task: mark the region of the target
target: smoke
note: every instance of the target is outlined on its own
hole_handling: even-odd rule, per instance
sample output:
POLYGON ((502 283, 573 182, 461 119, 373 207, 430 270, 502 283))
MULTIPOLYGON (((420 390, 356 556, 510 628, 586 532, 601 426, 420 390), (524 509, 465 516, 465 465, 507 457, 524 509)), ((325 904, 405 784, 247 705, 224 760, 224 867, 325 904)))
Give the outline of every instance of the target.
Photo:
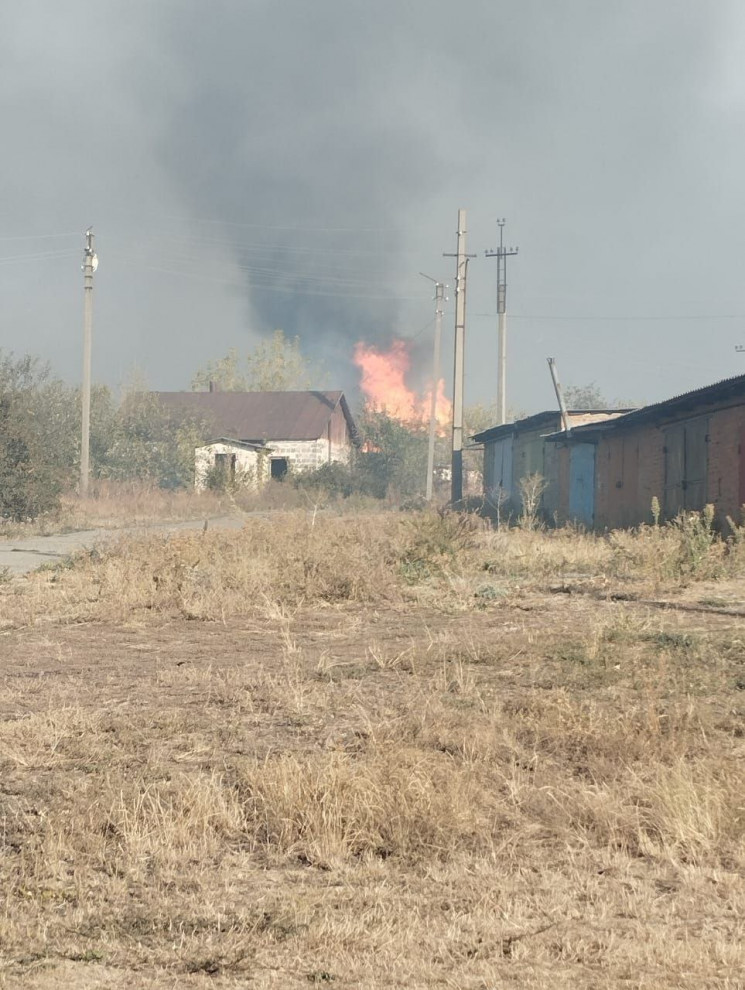
POLYGON ((406 303, 428 293, 411 285, 411 264, 402 264, 402 229, 436 192, 441 168, 439 143, 428 114, 420 115, 412 93, 412 66, 405 52, 408 41, 397 33, 412 19, 404 15, 394 28, 378 5, 353 2, 317 4, 261 2, 243 6, 216 2, 205 19, 203 7, 167 12, 160 23, 170 79, 179 79, 177 97, 170 100, 158 146, 164 169, 174 178, 204 243, 211 237, 229 246, 245 284, 253 328, 263 333, 280 326, 289 335, 300 334, 305 347, 335 359, 350 358, 354 341, 385 341, 407 329, 406 303))
POLYGON ((350 361, 358 339, 385 348, 397 337, 413 340, 413 385, 422 384, 429 371, 431 288, 417 272, 452 282, 456 209, 468 208, 470 251, 478 254, 469 267, 467 399, 492 399, 495 367, 494 266, 481 253, 494 245, 496 216, 508 216, 508 240, 520 243, 520 256, 510 268, 510 402, 526 409, 552 400, 544 356, 553 352, 566 382, 596 381, 607 394, 653 399, 733 372, 721 354, 737 342, 715 314, 742 313, 740 275, 745 206, 739 193, 745 147, 739 124, 745 89, 740 51, 745 19, 734 0, 706 6, 687 0, 623 3, 478 0, 458 8, 441 0, 316 0, 211 0, 108 0, 100 4, 28 0, 0 12, 0 100, 5 124, 0 173, 5 200, 2 236, 68 234, 58 242, 9 240, 7 256, 40 256, 50 242, 59 253, 0 266, 3 312, 1 346, 38 351, 70 379, 78 377, 82 231, 93 222, 101 264, 96 283, 94 366, 96 377, 116 382, 136 360, 159 387, 184 387, 199 364, 280 327, 328 365, 330 384, 348 388, 358 377, 350 361), (696 315, 701 323, 612 321, 622 316, 666 317, 696 315), (692 248, 692 220, 707 248, 703 265, 692 248))

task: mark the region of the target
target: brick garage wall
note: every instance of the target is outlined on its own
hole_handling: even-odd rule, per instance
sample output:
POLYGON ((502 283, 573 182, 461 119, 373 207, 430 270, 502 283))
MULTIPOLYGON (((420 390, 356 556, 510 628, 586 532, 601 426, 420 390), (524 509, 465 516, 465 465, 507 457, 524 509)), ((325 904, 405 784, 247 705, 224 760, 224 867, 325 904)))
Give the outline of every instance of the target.
POLYGON ((618 438, 601 437, 598 441, 596 449, 595 472, 595 495, 594 512, 595 528, 601 530, 613 525, 611 521, 610 490, 615 481, 612 470, 618 444, 618 438))
MULTIPOLYGON (((651 506, 655 496, 664 507, 665 475, 665 441, 664 426, 643 425, 625 435, 628 453, 631 440, 635 439, 637 446, 637 463, 635 484, 629 458, 625 457, 623 482, 625 495, 615 504, 609 485, 615 484, 614 478, 604 476, 605 465, 614 462, 608 451, 611 445, 620 443, 621 436, 603 438, 598 445, 598 463, 600 467, 596 497, 597 522, 600 528, 634 525, 652 521, 651 506)), ((707 454, 707 486, 705 501, 714 504, 719 525, 725 526, 727 514, 739 520, 741 500, 740 477, 741 447, 745 433, 745 405, 709 412, 707 454)), ((703 409, 693 411, 675 422, 684 422, 708 411, 703 409)))
MULTIPOLYGON (((717 522, 725 527, 727 515, 740 519, 740 468, 741 446, 745 424, 745 405, 718 410, 705 409, 693 410, 684 418, 674 421, 683 422, 708 413, 707 477, 704 501, 715 506, 717 522)), ((638 512, 637 522, 649 521, 651 517, 651 503, 654 495, 664 504, 665 470, 665 450, 664 427, 647 426, 639 430, 639 457, 638 512)))
MULTIPOLYGON (((594 529, 601 530, 632 526, 651 521, 651 504, 653 495, 657 495, 662 505, 664 490, 664 434, 655 427, 641 426, 635 430, 625 431, 623 435, 610 434, 599 438, 596 448, 595 475, 594 529)), ((570 445, 558 444, 558 462, 551 472, 558 482, 557 517, 560 524, 564 524, 569 516, 570 464, 570 445)))
POLYGON ((708 431, 709 439, 707 447, 707 487, 706 500, 715 506, 717 522, 725 528, 727 515, 739 522, 741 505, 740 476, 741 446, 745 429, 745 404, 717 411, 710 414, 708 431))
POLYGON ((635 526, 652 520, 651 507, 653 495, 663 504, 665 469, 664 432, 656 427, 643 425, 616 435, 612 433, 599 439, 596 458, 595 528, 600 530, 635 526))
MULTIPOLYGON (((664 508, 665 499, 665 429, 676 423, 682 423, 702 415, 708 415, 707 471, 705 501, 714 505, 717 523, 726 530, 726 516, 740 520, 744 490, 741 481, 745 439, 745 403, 723 409, 702 408, 690 410, 686 415, 658 426, 647 424, 599 439, 596 455, 595 518, 597 529, 609 529, 652 522, 651 504, 655 496, 664 508)), ((569 452, 566 446, 558 445, 558 518, 562 524, 568 516, 569 480, 569 452)))
POLYGON ((634 524, 652 521, 651 510, 652 500, 655 496, 659 501, 660 505, 664 507, 665 467, 664 434, 662 429, 651 425, 640 427, 637 432, 638 440, 638 475, 636 497, 636 511, 634 515, 634 524))

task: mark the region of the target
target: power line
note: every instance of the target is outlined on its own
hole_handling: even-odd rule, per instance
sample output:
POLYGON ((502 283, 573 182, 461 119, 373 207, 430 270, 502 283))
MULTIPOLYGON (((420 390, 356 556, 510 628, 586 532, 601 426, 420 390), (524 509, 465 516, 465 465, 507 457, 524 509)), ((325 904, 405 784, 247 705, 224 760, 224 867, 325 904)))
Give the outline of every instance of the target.
POLYGON ((51 234, 13 235, 0 236, 0 241, 27 240, 47 239, 69 237, 78 237, 80 232, 68 232, 66 233, 51 234))
POLYGON ((295 232, 306 231, 310 233, 327 232, 374 233, 398 233, 400 228, 385 227, 325 226, 281 225, 258 224, 209 218, 188 218, 167 216, 162 219, 173 221, 212 224, 220 226, 226 226, 250 229, 291 231, 295 232))
MULTIPOLYGON (((294 280, 302 282, 354 287, 366 287, 375 279, 381 282, 387 282, 390 278, 390 271, 372 271, 368 269, 358 269, 318 266, 286 266, 282 267, 245 264, 229 261, 221 266, 262 278, 273 279, 281 281, 294 280)), ((178 254, 160 255, 156 252, 141 252, 137 254, 149 263, 172 267, 191 266, 202 269, 201 258, 197 256, 178 254)))
MULTIPOLYGON (((526 315, 511 315, 512 320, 555 322, 559 321, 582 322, 629 322, 676 321, 725 320, 745 320, 745 314, 704 314, 700 315, 660 315, 602 316, 526 315)), ((495 314, 491 313, 472 314, 476 317, 493 319, 495 314)))
MULTIPOLYGON (((390 256, 390 249, 376 249, 356 247, 323 247, 316 245, 299 245, 272 241, 268 242, 247 242, 188 234, 173 235, 160 233, 151 229, 150 232, 159 243, 165 241, 178 242, 189 242, 195 245, 222 246, 232 251, 249 252, 260 252, 265 255, 269 251, 280 251, 284 254, 326 254, 331 255, 390 256)), ((421 252, 396 249, 398 255, 420 256, 421 252)))
MULTIPOLYGON (((294 270, 232 264, 231 267, 237 270, 246 272, 260 277, 273 278, 280 280, 292 280, 354 286, 369 284, 371 278, 365 278, 361 273, 359 277, 343 278, 332 275, 307 274, 294 270)), ((171 261, 198 262, 198 258, 171 256, 171 261)), ((386 277, 386 273, 379 273, 381 278, 386 277)))
POLYGON ((435 323, 435 317, 433 317, 418 331, 412 335, 405 338, 408 341, 413 341, 417 339, 427 330, 435 323))
POLYGON ((180 271, 157 265, 151 265, 120 259, 124 264, 152 271, 193 279, 241 287, 247 285, 255 291, 271 291, 285 294, 330 297, 348 299, 364 299, 388 301, 413 301, 419 298, 415 296, 394 296, 390 294, 368 294, 356 292, 327 292, 307 289, 302 287, 296 288, 286 286, 268 284, 255 281, 231 279, 212 276, 197 272, 180 271))
POLYGON ((54 251, 23 255, 19 255, 0 257, 0 263, 7 264, 29 261, 34 261, 52 258, 68 257, 78 253, 72 249, 66 249, 64 250, 54 251))

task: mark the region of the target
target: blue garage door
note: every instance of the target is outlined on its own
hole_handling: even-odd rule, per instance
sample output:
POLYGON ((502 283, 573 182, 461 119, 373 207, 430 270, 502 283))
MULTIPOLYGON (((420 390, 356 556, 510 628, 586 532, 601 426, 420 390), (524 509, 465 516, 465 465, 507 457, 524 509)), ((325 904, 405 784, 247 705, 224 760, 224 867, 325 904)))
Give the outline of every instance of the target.
POLYGON ((570 451, 570 476, 569 513, 570 519, 591 528, 594 521, 594 508, 595 444, 581 443, 571 446, 570 451))

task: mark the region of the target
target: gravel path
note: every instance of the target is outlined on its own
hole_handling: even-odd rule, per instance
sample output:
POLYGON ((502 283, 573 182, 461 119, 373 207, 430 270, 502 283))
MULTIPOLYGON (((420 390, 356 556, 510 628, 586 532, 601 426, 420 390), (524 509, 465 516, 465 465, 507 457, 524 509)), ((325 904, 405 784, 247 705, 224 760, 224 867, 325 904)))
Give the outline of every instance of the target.
MULTIPOLYGON (((74 552, 88 548, 98 543, 116 538, 124 533, 167 532, 201 529, 205 526, 205 519, 198 519, 172 523, 117 529, 96 529, 49 536, 41 536, 0 542, 0 575, 7 569, 13 575, 25 574, 46 563, 59 562, 74 552)), ((209 528, 241 529, 245 522, 245 516, 227 516, 208 519, 209 528)))

